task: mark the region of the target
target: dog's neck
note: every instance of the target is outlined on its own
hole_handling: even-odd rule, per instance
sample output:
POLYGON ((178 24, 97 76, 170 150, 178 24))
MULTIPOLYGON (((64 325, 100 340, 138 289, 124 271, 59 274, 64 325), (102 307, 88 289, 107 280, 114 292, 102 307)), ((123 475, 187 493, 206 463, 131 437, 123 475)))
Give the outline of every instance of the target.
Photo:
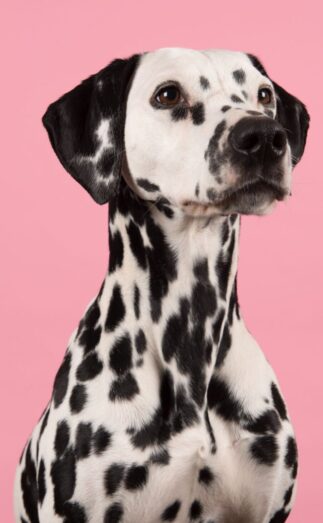
POLYGON ((207 388, 214 366, 221 365, 230 346, 230 330, 234 321, 239 317, 236 289, 237 251, 239 228, 239 216, 205 218, 189 217, 177 212, 171 218, 172 210, 158 210, 155 204, 140 200, 123 181, 117 198, 109 207, 109 243, 110 249, 109 270, 100 295, 100 307, 110 318, 112 326, 106 321, 106 330, 111 331, 118 337, 133 332, 133 363, 143 355, 146 363, 147 357, 162 372, 169 370, 175 383, 179 386, 184 383, 188 386, 192 398, 201 407, 205 401, 207 388), (126 311, 109 309, 115 287, 120 287, 124 308, 117 299, 112 306, 126 311), (122 319, 118 324, 118 313, 122 319))

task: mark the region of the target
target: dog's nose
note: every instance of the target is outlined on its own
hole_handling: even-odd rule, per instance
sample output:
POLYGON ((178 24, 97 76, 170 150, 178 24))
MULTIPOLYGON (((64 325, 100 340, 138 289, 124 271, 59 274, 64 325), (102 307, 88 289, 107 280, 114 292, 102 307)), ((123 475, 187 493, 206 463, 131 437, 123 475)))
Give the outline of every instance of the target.
POLYGON ((264 161, 264 159, 274 161, 281 157, 286 152, 287 139, 286 134, 282 126, 274 120, 267 117, 258 116, 260 117, 244 117, 235 124, 229 135, 229 141, 236 154, 256 160, 260 160, 264 161))

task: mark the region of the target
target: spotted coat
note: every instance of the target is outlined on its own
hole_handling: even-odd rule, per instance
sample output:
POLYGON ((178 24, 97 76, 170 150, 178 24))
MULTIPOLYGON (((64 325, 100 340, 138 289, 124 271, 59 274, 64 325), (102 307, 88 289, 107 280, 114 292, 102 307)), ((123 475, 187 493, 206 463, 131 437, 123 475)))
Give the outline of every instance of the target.
POLYGON ((309 120, 304 105, 270 80, 257 58, 241 53, 218 51, 201 52, 177 49, 166 49, 116 61, 52 104, 43 119, 51 142, 62 164, 100 204, 109 200, 109 264, 106 277, 70 339, 63 361, 56 375, 51 398, 22 453, 15 481, 15 515, 18 523, 154 523, 171 521, 181 523, 280 523, 286 521, 294 500, 297 469, 297 448, 290 420, 275 374, 242 319, 237 296, 237 269, 240 214, 264 214, 277 201, 289 195, 291 170, 303 153, 309 120), (260 151, 237 152, 237 127, 243 118, 258 129, 257 139, 270 129, 276 157, 268 153, 268 138, 260 151), (170 94, 186 93, 175 105, 161 105, 157 94, 172 80, 170 94), (256 101, 253 89, 265 83, 273 93, 268 108, 256 101))

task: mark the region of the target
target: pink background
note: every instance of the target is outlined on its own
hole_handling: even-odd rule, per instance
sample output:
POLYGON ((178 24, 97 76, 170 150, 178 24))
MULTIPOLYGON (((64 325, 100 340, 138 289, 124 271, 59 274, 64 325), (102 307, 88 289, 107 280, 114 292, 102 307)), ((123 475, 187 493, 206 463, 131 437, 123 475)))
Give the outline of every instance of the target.
POLYGON ((306 154, 295 171, 293 196, 288 204, 281 204, 274 214, 265 218, 244 218, 242 231, 239 279, 240 300, 248 326, 258 340, 277 373, 296 429, 300 454, 300 472, 297 502, 289 522, 296 523, 323 521, 322 454, 323 429, 322 414, 322 308, 323 294, 321 270, 323 263, 322 234, 322 193, 323 189, 322 146, 322 15, 318 2, 308 1, 299 6, 296 0, 275 2, 218 0, 176 1, 83 1, 11 0, 2 4, 1 87, 4 91, 1 97, 1 187, 1 362, 0 397, 1 451, 0 475, 1 487, 0 522, 12 523, 11 497, 14 469, 24 443, 49 398, 54 376, 65 350, 68 339, 88 303, 97 291, 104 276, 107 262, 107 208, 95 205, 86 193, 64 171, 54 156, 40 120, 47 105, 84 78, 108 63, 111 59, 163 46, 178 46, 198 48, 220 47, 249 51, 260 56, 272 77, 307 103, 312 118, 306 154))

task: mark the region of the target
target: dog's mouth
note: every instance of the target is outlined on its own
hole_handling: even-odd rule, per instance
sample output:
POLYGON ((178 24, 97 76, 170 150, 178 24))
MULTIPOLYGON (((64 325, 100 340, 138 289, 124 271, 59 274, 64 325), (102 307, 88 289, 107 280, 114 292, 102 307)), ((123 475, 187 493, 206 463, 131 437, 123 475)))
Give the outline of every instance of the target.
POLYGON ((289 191, 281 185, 258 176, 257 178, 244 183, 237 187, 228 189, 218 194, 212 192, 208 193, 209 201, 188 200, 183 203, 183 208, 186 213, 195 215, 230 214, 234 212, 244 214, 266 214, 271 208, 275 202, 284 200, 289 195, 289 191))

